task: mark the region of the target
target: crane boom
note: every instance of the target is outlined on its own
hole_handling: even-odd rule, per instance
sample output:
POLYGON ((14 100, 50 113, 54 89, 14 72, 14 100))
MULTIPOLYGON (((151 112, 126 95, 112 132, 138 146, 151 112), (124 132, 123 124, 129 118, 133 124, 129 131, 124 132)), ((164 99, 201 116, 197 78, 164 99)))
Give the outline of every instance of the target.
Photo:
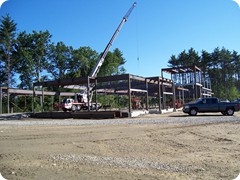
POLYGON ((109 50, 112 45, 112 44, 119 32, 124 23, 128 20, 128 18, 130 15, 132 11, 136 6, 137 3, 135 1, 133 4, 126 14, 123 18, 118 27, 114 33, 112 37, 107 45, 105 49, 98 60, 97 63, 91 73, 89 77, 96 77, 102 65, 109 50))

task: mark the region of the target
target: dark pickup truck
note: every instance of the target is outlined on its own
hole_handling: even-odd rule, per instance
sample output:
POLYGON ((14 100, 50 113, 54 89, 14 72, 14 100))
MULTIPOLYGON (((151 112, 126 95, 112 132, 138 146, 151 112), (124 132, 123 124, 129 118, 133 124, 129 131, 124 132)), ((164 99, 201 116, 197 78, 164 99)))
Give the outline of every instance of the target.
POLYGON ((193 116, 197 115, 198 112, 220 112, 224 115, 228 115, 231 116, 233 115, 235 111, 239 111, 240 107, 240 103, 236 102, 222 102, 217 98, 200 98, 202 99, 198 99, 196 102, 184 104, 182 109, 184 113, 188 113, 189 115, 193 116))

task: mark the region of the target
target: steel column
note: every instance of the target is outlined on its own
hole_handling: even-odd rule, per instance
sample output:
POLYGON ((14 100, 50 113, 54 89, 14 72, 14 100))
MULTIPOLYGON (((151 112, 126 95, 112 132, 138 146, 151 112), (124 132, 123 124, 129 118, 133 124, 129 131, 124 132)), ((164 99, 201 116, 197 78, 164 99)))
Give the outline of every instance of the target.
POLYGON ((7 87, 7 112, 9 115, 10 111, 10 98, 9 87, 7 87))
POLYGON ((87 82, 87 92, 88 106, 88 111, 90 111, 90 78, 88 75, 87 82))
POLYGON ((176 112, 176 91, 174 82, 172 82, 172 86, 173 98, 173 112, 176 112))
POLYGON ((95 103, 96 111, 98 111, 97 100, 97 79, 95 79, 95 103))
POLYGON ((146 92, 147 90, 146 95, 146 110, 149 110, 149 106, 148 93, 148 83, 146 78, 145 82, 146 86, 146 92))
POLYGON ((158 81, 158 92, 159 106, 159 113, 162 114, 162 112, 161 105, 162 107, 161 102, 161 87, 160 78, 158 81))
POLYGON ((197 87, 197 82, 196 79, 197 81, 196 74, 196 67, 194 67, 194 99, 196 100, 198 96, 197 87))
POLYGON ((34 85, 33 88, 33 112, 35 115, 36 111, 36 98, 35 95, 36 97, 35 87, 34 85))
POLYGON ((2 87, 0 87, 0 114, 2 114, 2 93, 3 95, 2 91, 2 87))
POLYGON ((41 111, 44 112, 44 87, 42 85, 42 90, 41 103, 41 111))
MULTIPOLYGON (((165 103, 165 98, 164 91, 165 93, 165 88, 163 84, 163 72, 161 69, 161 76, 162 80, 161 85, 161 90, 163 97, 162 95, 163 101, 163 105, 162 103, 163 109, 165 109, 165 105, 166 101, 165 103)), ((171 80, 172 80, 172 79, 171 78, 171 80)))
POLYGON ((130 75, 128 75, 128 94, 129 104, 128 102, 129 106, 128 110, 129 108, 129 116, 131 117, 132 108, 131 99, 131 82, 130 75))

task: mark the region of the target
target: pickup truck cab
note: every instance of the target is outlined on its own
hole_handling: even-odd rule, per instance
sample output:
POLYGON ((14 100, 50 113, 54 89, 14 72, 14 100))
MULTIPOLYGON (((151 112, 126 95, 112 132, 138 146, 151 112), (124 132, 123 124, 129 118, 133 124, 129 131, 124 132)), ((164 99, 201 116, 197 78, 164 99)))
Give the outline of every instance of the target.
POLYGON ((202 99, 198 99, 196 102, 184 104, 182 109, 184 113, 188 113, 189 115, 193 116, 197 115, 198 112, 202 113, 207 112, 220 112, 224 115, 228 115, 231 116, 233 115, 235 111, 239 111, 240 107, 240 104, 237 102, 222 102, 217 98, 200 98, 202 99))

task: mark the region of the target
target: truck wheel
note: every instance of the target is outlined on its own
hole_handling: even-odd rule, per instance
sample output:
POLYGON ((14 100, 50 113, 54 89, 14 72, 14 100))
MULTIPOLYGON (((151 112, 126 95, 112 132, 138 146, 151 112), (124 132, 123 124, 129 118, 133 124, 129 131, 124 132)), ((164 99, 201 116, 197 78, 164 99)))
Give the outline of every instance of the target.
POLYGON ((196 116, 198 112, 196 108, 192 108, 189 113, 189 115, 194 116, 196 116))
POLYGON ((81 110, 81 106, 79 104, 77 107, 77 111, 80 111, 81 110))
POLYGON ((232 116, 234 114, 234 110, 232 108, 228 108, 226 111, 226 113, 228 116, 232 116))
POLYGON ((76 106, 74 104, 71 109, 73 113, 74 112, 76 111, 76 106))
POLYGON ((220 113, 222 113, 222 115, 226 115, 228 114, 224 111, 220 113))

